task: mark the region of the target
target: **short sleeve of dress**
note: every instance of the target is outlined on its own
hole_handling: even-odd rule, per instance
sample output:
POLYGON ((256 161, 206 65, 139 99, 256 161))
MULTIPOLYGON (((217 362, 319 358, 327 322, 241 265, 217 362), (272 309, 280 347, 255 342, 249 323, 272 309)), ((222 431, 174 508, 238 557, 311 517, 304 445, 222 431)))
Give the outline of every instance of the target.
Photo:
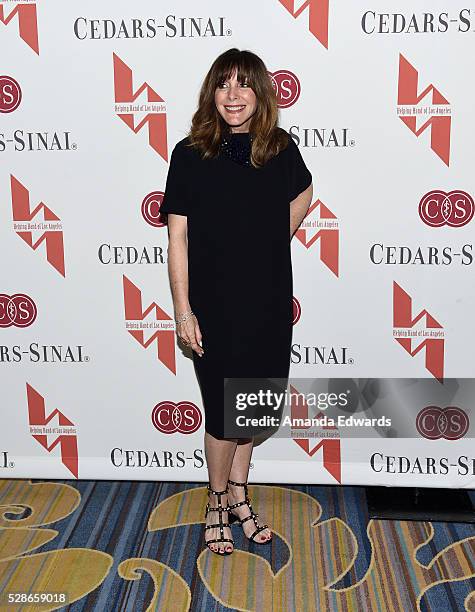
POLYGON ((178 143, 173 150, 170 160, 166 182, 165 191, 160 208, 160 213, 169 213, 187 216, 189 211, 190 200, 190 196, 188 188, 189 182, 187 156, 182 144, 178 143))
POLYGON ((305 163, 298 147, 289 133, 288 158, 289 167, 288 176, 288 201, 291 202, 312 183, 312 176, 305 163))

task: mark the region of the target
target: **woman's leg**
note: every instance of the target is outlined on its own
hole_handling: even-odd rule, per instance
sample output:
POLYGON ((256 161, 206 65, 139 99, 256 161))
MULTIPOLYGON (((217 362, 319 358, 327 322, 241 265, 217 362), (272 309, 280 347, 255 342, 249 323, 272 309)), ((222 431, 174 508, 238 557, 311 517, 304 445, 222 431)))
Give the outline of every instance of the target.
MULTIPOLYGON (((253 438, 248 439, 238 439, 230 472, 229 479, 235 482, 242 483, 247 482, 250 462, 253 449, 253 438)), ((245 500, 244 488, 235 486, 230 484, 228 498, 230 505, 245 500)), ((251 536, 256 528, 254 522, 250 520, 243 523, 242 527, 247 537, 251 536)), ((243 505, 233 509, 237 516, 241 519, 249 515, 249 509, 247 505, 243 505)), ((267 527, 255 536, 256 540, 265 541, 271 539, 271 531, 267 527)))
MULTIPOLYGON (((211 488, 216 491, 222 491, 226 489, 228 480, 236 449, 237 442, 233 439, 217 439, 207 432, 205 434, 205 453, 209 476, 209 480, 211 488)), ((232 551, 233 547, 230 542, 224 542, 222 543, 213 543, 209 546, 215 551, 232 551)), ((218 528, 206 530, 205 535, 205 540, 215 539, 220 537, 220 532, 218 528)), ((213 511, 208 513, 206 525, 219 523, 219 515, 217 511, 213 511)), ((218 507, 218 500, 217 496, 209 494, 210 507, 218 507)), ((224 538, 231 538, 232 536, 230 528, 224 528, 224 538)), ((222 495, 221 500, 223 506, 228 505, 228 499, 226 495, 222 495)), ((224 523, 228 523, 228 512, 222 512, 222 518, 224 523)))

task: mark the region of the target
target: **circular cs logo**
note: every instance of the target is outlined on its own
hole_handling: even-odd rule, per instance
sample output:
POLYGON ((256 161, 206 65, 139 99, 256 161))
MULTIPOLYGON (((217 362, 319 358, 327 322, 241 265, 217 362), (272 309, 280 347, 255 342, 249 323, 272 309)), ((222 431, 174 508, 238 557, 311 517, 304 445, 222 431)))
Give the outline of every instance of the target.
POLYGON ((194 403, 183 401, 176 403, 169 401, 162 401, 155 406, 152 412, 152 422, 155 428, 163 433, 170 434, 177 432, 184 434, 190 434, 196 431, 200 428, 202 421, 202 416, 198 407, 194 403))
POLYGON ((470 222, 474 215, 474 201, 471 195, 461 190, 454 190, 447 193, 440 190, 433 190, 423 196, 419 205, 419 214, 423 222, 432 227, 438 227, 446 225, 453 227, 460 227, 465 225, 470 222))
POLYGON ((166 224, 160 214, 160 207, 165 193, 161 191, 154 191, 145 196, 141 207, 142 215, 146 222, 155 227, 161 227, 166 225, 166 224))
POLYGON ((269 72, 274 89, 276 93, 278 105, 279 108, 287 108, 296 103, 300 95, 301 88, 299 80, 295 74, 287 70, 280 70, 273 73, 269 72))
POLYGON ((37 307, 31 298, 24 294, 15 294, 10 296, 6 294, 0 294, 0 328, 13 326, 20 327, 26 327, 32 324, 35 320, 37 316, 37 307))
POLYGON ((292 325, 294 325, 299 321, 301 314, 301 307, 299 301, 294 296, 292 299, 292 304, 293 318, 292 325))
POLYGON ((20 86, 16 80, 11 77, 4 75, 0 76, 0 113, 9 113, 17 109, 22 99, 22 94, 20 86))
POLYGON ((435 406, 428 406, 420 411, 416 420, 416 426, 419 433, 424 437, 431 440, 443 438, 447 440, 456 440, 461 438, 467 433, 469 426, 469 419, 467 414, 460 408, 451 406, 443 409, 435 406))

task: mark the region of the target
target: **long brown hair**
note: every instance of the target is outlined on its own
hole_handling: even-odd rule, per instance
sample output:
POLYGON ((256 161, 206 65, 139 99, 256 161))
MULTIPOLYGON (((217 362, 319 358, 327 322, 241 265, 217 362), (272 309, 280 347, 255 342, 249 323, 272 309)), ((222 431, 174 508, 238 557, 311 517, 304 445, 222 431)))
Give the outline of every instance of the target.
POLYGON ((248 130, 252 136, 251 164, 255 167, 260 167, 286 147, 288 143, 288 134, 278 126, 278 111, 277 100, 270 76, 264 63, 258 56, 250 51, 231 48, 216 58, 208 72, 200 89, 198 107, 193 115, 188 136, 190 144, 198 149, 204 158, 215 157, 218 153, 222 138, 229 132, 229 127, 220 114, 215 103, 215 89, 237 70, 237 79, 241 82, 247 82, 256 95, 256 110, 251 119, 248 130))

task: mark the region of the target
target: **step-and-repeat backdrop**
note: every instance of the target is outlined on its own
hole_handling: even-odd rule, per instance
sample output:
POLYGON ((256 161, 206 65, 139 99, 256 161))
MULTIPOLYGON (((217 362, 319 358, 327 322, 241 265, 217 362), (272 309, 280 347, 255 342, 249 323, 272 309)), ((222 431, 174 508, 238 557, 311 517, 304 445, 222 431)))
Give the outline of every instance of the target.
MULTIPOLYGON (((473 142, 474 138, 475 6, 456 0, 405 1, 267 0, 224 3, 209 0, 66 2, 58 0, 0 1, 0 403, 0 478, 30 477, 61 478, 208 480, 203 445, 203 406, 191 359, 177 344, 167 272, 167 230, 159 214, 171 150, 186 134, 202 80, 215 57, 230 47, 250 49, 262 57, 273 80, 280 109, 280 124, 291 133, 314 177, 314 196, 308 214, 292 241, 295 313, 291 377, 345 379, 359 393, 366 378, 425 378, 441 386, 449 378, 473 377, 474 311, 473 142)), ((449 391, 442 403, 423 402, 407 414, 405 438, 371 435, 347 438, 339 427, 317 429, 306 438, 272 439, 255 450, 250 478, 255 481, 436 486, 475 488, 472 397, 455 402, 449 391)), ((240 210, 227 210, 222 219, 222 233, 240 210)))

